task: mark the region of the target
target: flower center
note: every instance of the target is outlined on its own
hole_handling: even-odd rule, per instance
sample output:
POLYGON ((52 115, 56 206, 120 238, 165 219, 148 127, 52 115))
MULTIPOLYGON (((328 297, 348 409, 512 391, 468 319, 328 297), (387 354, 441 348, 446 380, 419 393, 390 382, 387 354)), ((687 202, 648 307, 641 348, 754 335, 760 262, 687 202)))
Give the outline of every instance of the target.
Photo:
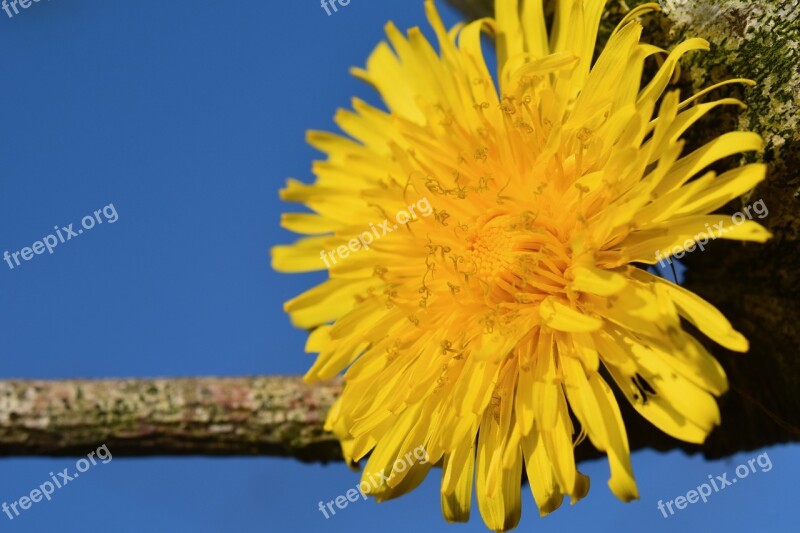
POLYGON ((518 236, 516 231, 509 227, 509 215, 489 217, 480 221, 478 228, 470 233, 467 238, 467 248, 475 265, 475 276, 488 283, 495 283, 500 280, 508 280, 513 274, 513 270, 516 259, 514 252, 514 242, 518 236))
POLYGON ((503 302, 531 303, 542 299, 547 295, 563 291, 566 284, 564 273, 570 262, 569 250, 553 231, 537 221, 536 217, 530 213, 516 214, 490 214, 480 218, 475 229, 468 233, 466 247, 474 267, 473 274, 488 297, 496 303, 503 302))

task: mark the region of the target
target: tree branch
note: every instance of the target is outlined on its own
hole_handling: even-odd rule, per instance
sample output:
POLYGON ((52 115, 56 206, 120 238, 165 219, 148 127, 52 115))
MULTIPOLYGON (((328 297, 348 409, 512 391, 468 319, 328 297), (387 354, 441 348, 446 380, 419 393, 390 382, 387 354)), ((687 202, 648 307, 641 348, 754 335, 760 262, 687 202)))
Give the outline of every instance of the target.
POLYGON ((203 378, 36 381, 0 381, 0 455, 82 455, 104 442, 115 455, 139 456, 150 455, 256 455, 289 456, 306 461, 323 461, 341 459, 339 445, 333 436, 324 432, 322 428, 328 409, 341 390, 340 380, 310 388, 296 377, 256 377, 252 378, 203 378))
MULTIPOLYGON (((25 455, 65 456, 83 454, 105 443, 115 456, 234 455, 286 456, 306 461, 324 462, 342 459, 338 441, 323 430, 324 417, 341 390, 341 380, 308 386, 298 377, 205 378, 36 381, 0 381, 0 456, 25 455)), ((744 396, 732 392, 733 402, 722 402, 724 424, 713 433, 705 447, 699 447, 679 442, 655 429, 624 402, 620 400, 632 450, 647 448, 666 450, 678 448, 712 457, 727 455, 745 449, 753 449, 798 437, 797 432, 763 408, 748 401, 751 392, 744 391, 744 396), (743 422, 748 428, 759 428, 754 432, 741 432, 743 422)), ((581 445, 576 452, 579 460, 601 456, 591 445, 581 445)))

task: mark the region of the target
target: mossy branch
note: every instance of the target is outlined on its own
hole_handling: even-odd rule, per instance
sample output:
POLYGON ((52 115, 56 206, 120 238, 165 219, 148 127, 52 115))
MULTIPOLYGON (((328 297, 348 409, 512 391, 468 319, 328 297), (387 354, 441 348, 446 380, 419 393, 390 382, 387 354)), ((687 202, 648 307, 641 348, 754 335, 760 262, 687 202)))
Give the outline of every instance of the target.
POLYGON ((254 377, 250 378, 196 378, 32 381, 0 381, 0 455, 83 455, 104 442, 116 456, 177 455, 251 455, 288 456, 307 461, 323 461, 341 459, 339 445, 333 436, 323 431, 323 423, 328 409, 342 388, 339 380, 315 387, 309 387, 296 377, 254 377))
MULTIPOLYGON (((323 429, 325 414, 342 389, 340 380, 309 386, 298 377, 204 378, 83 380, 45 381, 38 380, 0 381, 0 456, 41 455, 53 456, 82 455, 104 443, 115 456, 225 455, 230 456, 281 456, 316 462, 342 460, 339 445, 334 437, 323 429)), ((710 457, 724 456, 745 449, 753 449, 798 436, 797 430, 750 399, 754 391, 731 392, 722 403, 724 425, 714 432, 705 447, 684 445, 657 430, 621 401, 632 449, 648 448, 668 450, 680 447, 690 452, 701 452, 710 457)), ((577 450, 578 459, 597 457, 599 453, 587 444, 577 450)))

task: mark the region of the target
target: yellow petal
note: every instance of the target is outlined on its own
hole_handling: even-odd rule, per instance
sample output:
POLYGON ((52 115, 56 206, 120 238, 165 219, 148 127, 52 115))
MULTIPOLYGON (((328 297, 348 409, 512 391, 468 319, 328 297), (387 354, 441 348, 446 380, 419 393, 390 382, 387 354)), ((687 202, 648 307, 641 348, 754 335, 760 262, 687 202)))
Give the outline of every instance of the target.
POLYGON ((663 398, 657 395, 648 396, 646 400, 642 398, 640 390, 635 384, 632 374, 627 374, 620 369, 607 365, 609 372, 631 405, 646 419, 662 431, 673 437, 687 442, 699 444, 703 443, 708 433, 688 419, 663 398))
POLYGON ((625 286, 627 282, 624 276, 618 273, 609 270, 599 269, 591 267, 577 267, 572 269, 572 273, 574 277, 571 285, 574 290, 605 296, 613 295, 621 291, 625 286))
POLYGON ((364 280, 360 282, 353 282, 349 280, 331 279, 290 300, 284 304, 284 310, 289 313, 295 326, 303 328, 310 328, 333 320, 345 314, 354 306, 356 295, 362 293, 375 283, 374 279, 364 280))
POLYGON ((548 406, 549 410, 556 411, 555 423, 551 429, 541 429, 542 440, 549 459, 552 465, 553 472, 563 493, 576 497, 580 494, 581 488, 575 463, 572 438, 573 429, 563 392, 559 386, 555 403, 548 406))
POLYGON ((321 253, 324 253, 328 241, 326 237, 309 237, 298 240, 294 244, 277 246, 273 247, 271 251, 272 259, 272 268, 282 272, 306 272, 326 269, 325 265, 321 258, 321 253))
POLYGON ((544 516, 557 509, 561 505, 563 498, 559 485, 554 474, 552 464, 544 447, 544 443, 539 432, 535 431, 522 439, 522 444, 525 461, 526 472, 534 499, 540 511, 540 515, 544 516))
POLYGON ((475 440, 473 436, 466 440, 452 452, 445 455, 441 491, 441 502, 443 514, 448 522, 465 522, 469 521, 471 503, 475 458, 475 440))
POLYGON ((571 405, 596 448, 607 452, 611 471, 609 486, 614 494, 625 502, 638 498, 638 492, 633 477, 626 431, 617 404, 609 387, 597 373, 591 374, 587 379, 581 366, 567 358, 561 356, 567 381, 567 390, 571 405))
POLYGON ((548 297, 542 303, 540 307, 540 312, 544 324, 551 328, 559 331, 572 332, 590 332, 599 329, 603 322, 598 318, 580 312, 557 301, 552 297, 548 297))
POLYGON ((494 531, 507 531, 517 526, 521 515, 521 470, 522 466, 521 451, 518 451, 519 457, 514 468, 510 470, 505 470, 500 467, 503 450, 502 443, 507 434, 503 434, 499 425, 494 419, 491 413, 488 409, 483 418, 479 435, 477 451, 476 478, 476 487, 479 511, 487 526, 494 531), (490 496, 489 477, 496 476, 500 477, 499 488, 490 496))
POLYGON ((741 333, 737 332, 723 314, 712 305, 695 294, 667 280, 640 270, 636 268, 635 275, 643 280, 647 280, 663 285, 683 316, 703 333, 720 345, 732 351, 745 352, 749 349, 748 341, 741 333))

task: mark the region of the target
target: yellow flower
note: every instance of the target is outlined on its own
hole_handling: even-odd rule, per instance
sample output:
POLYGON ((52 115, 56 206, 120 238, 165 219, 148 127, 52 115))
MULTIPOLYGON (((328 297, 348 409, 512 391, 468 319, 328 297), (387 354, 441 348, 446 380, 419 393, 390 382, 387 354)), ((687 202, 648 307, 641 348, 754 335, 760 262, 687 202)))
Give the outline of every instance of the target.
POLYGON ((549 38, 541 1, 496 0, 496 16, 446 30, 432 1, 425 2, 426 15, 438 39, 438 51, 416 27, 404 35, 391 23, 385 28, 390 45, 383 41, 354 75, 375 87, 385 101, 386 112, 355 99, 352 111, 339 110, 335 121, 348 136, 311 131, 308 141, 328 156, 312 166, 317 179, 312 186, 289 180, 282 199, 307 205, 314 212, 285 214, 282 226, 310 237, 273 249, 273 265, 278 270, 296 272, 327 269, 330 279, 285 304, 295 325, 312 330, 306 349, 320 354, 305 380, 329 379, 347 368, 344 392, 328 416, 327 427, 341 438, 346 459, 357 462, 371 452, 362 478, 380 501, 408 492, 421 482, 433 463, 442 463, 441 504, 447 521, 467 521, 474 476, 480 512, 489 529, 513 529, 519 520, 523 464, 541 515, 556 509, 566 494, 575 502, 586 494, 589 480, 577 470, 572 448, 586 437, 610 459, 609 489, 622 501, 637 498, 625 427, 609 383, 611 379, 638 412, 665 433, 698 444, 720 420, 715 398, 728 388, 723 369, 683 327, 681 318, 727 349, 744 352, 749 345, 719 311, 698 296, 641 268, 708 237, 764 242, 770 234, 753 220, 734 226, 726 216, 708 214, 753 188, 766 175, 764 165, 750 164, 719 175, 703 170, 721 158, 762 148, 762 138, 750 132, 728 132, 689 154, 682 154, 681 134, 715 106, 742 103, 729 98, 701 104, 696 100, 714 87, 683 100, 667 87, 684 53, 709 48, 704 39, 688 39, 670 52, 640 42, 639 15, 659 8, 646 3, 627 14, 595 62, 591 63, 604 0, 557 0, 549 38), (481 33, 495 37, 498 71, 494 79, 483 57, 481 33), (660 59, 658 72, 642 87, 643 64, 660 59), (427 462, 408 460, 420 445, 427 451, 427 462))

